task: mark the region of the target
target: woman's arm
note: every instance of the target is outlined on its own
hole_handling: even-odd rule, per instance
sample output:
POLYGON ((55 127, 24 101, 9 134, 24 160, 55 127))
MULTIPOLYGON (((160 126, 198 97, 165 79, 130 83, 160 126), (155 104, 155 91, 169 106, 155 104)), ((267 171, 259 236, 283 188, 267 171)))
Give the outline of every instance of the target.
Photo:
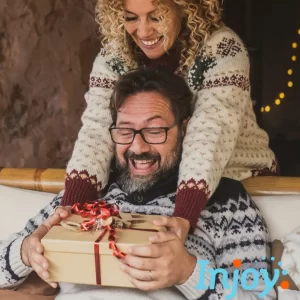
POLYGON ((110 59, 106 55, 103 49, 96 58, 90 76, 90 88, 85 97, 87 104, 86 110, 83 114, 82 119, 83 124, 79 132, 77 140, 75 144, 72 156, 67 166, 67 171, 65 183, 65 191, 61 205, 71 205, 77 202, 83 203, 89 201, 97 199, 97 195, 106 185, 108 181, 110 164, 113 156, 113 144, 110 137, 108 129, 111 124, 112 120, 109 108, 110 98, 115 83, 118 78, 118 74, 113 71, 109 65, 110 59))
POLYGON ((178 186, 174 216, 190 220, 191 228, 195 228, 198 217, 216 188, 223 173, 234 151, 241 128, 246 108, 252 105, 250 97, 249 74, 249 62, 247 50, 237 36, 231 30, 223 29, 212 35, 211 39, 204 46, 196 60, 195 64, 189 72, 189 85, 194 92, 196 97, 193 114, 189 122, 183 145, 182 161, 180 165, 178 186))

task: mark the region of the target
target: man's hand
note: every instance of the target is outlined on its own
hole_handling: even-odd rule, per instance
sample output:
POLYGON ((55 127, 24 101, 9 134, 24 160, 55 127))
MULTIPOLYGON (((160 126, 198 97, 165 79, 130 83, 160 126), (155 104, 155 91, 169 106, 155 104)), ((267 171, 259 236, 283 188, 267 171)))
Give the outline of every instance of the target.
POLYGON ((157 219, 152 222, 156 226, 163 226, 167 227, 167 229, 175 233, 184 244, 190 229, 190 225, 189 221, 181 218, 173 217, 158 217, 157 219))
POLYGON ((149 245, 132 247, 128 249, 129 254, 123 259, 124 264, 120 267, 129 275, 134 286, 142 290, 157 290, 163 288, 167 288, 176 285, 182 284, 190 277, 193 272, 197 262, 196 257, 195 257, 188 253, 180 239, 173 232, 158 232, 156 239, 157 242, 149 245))
MULTIPOLYGON (((49 265, 46 259, 43 254, 44 249, 41 243, 41 240, 51 228, 55 225, 59 224, 63 219, 67 218, 69 214, 68 211, 60 207, 55 212, 55 213, 42 223, 32 234, 25 238, 22 244, 21 252, 21 256, 23 261, 26 266, 32 267, 34 271, 38 274, 39 277, 46 281, 49 277, 48 269, 49 265)), ((48 284, 50 284, 53 288, 57 288, 57 283, 52 282, 48 284)))

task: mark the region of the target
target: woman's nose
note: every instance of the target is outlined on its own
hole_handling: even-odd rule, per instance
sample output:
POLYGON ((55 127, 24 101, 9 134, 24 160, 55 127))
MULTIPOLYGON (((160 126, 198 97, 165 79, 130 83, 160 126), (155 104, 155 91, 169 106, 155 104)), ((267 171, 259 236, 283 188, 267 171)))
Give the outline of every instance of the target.
POLYGON ((146 20, 141 20, 138 26, 137 30, 137 34, 140 39, 146 39, 150 38, 153 30, 151 24, 146 20))

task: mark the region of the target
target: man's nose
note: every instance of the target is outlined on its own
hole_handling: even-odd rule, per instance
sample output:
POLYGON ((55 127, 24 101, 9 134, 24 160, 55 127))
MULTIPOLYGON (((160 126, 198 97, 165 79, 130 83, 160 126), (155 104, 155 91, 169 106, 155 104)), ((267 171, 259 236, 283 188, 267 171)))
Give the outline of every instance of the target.
POLYGON ((130 150, 133 152, 137 154, 149 151, 150 149, 150 145, 144 141, 141 135, 140 134, 136 134, 134 139, 131 145, 130 146, 130 150))
POLYGON ((144 19, 142 20, 141 20, 138 27, 137 32, 138 37, 142 39, 146 39, 150 37, 152 33, 151 23, 150 25, 148 21, 149 20, 144 19))

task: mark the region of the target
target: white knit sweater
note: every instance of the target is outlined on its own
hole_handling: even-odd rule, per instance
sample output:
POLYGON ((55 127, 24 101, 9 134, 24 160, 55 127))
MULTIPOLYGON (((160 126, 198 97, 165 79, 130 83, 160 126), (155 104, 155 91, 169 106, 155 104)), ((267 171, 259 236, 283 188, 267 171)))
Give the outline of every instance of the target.
MULTIPOLYGON (((215 32, 201 49, 186 79, 194 95, 193 114, 187 128, 187 133, 184 140, 183 151, 178 183, 176 207, 173 215, 189 219, 194 229, 201 211, 214 192, 222 176, 238 180, 242 180, 265 172, 276 173, 276 166, 274 154, 268 147, 269 140, 267 134, 257 125, 250 95, 249 72, 249 60, 247 51, 243 43, 233 31, 225 27, 215 32)), ((71 158, 67 167, 66 191, 63 201, 65 205, 94 199, 98 191, 107 185, 108 180, 110 163, 113 155, 113 146, 108 129, 112 121, 109 108, 109 101, 115 81, 126 71, 118 58, 106 55, 105 51, 101 51, 95 60, 90 78, 90 88, 86 95, 87 107, 82 118, 83 125, 81 129, 71 158)))

